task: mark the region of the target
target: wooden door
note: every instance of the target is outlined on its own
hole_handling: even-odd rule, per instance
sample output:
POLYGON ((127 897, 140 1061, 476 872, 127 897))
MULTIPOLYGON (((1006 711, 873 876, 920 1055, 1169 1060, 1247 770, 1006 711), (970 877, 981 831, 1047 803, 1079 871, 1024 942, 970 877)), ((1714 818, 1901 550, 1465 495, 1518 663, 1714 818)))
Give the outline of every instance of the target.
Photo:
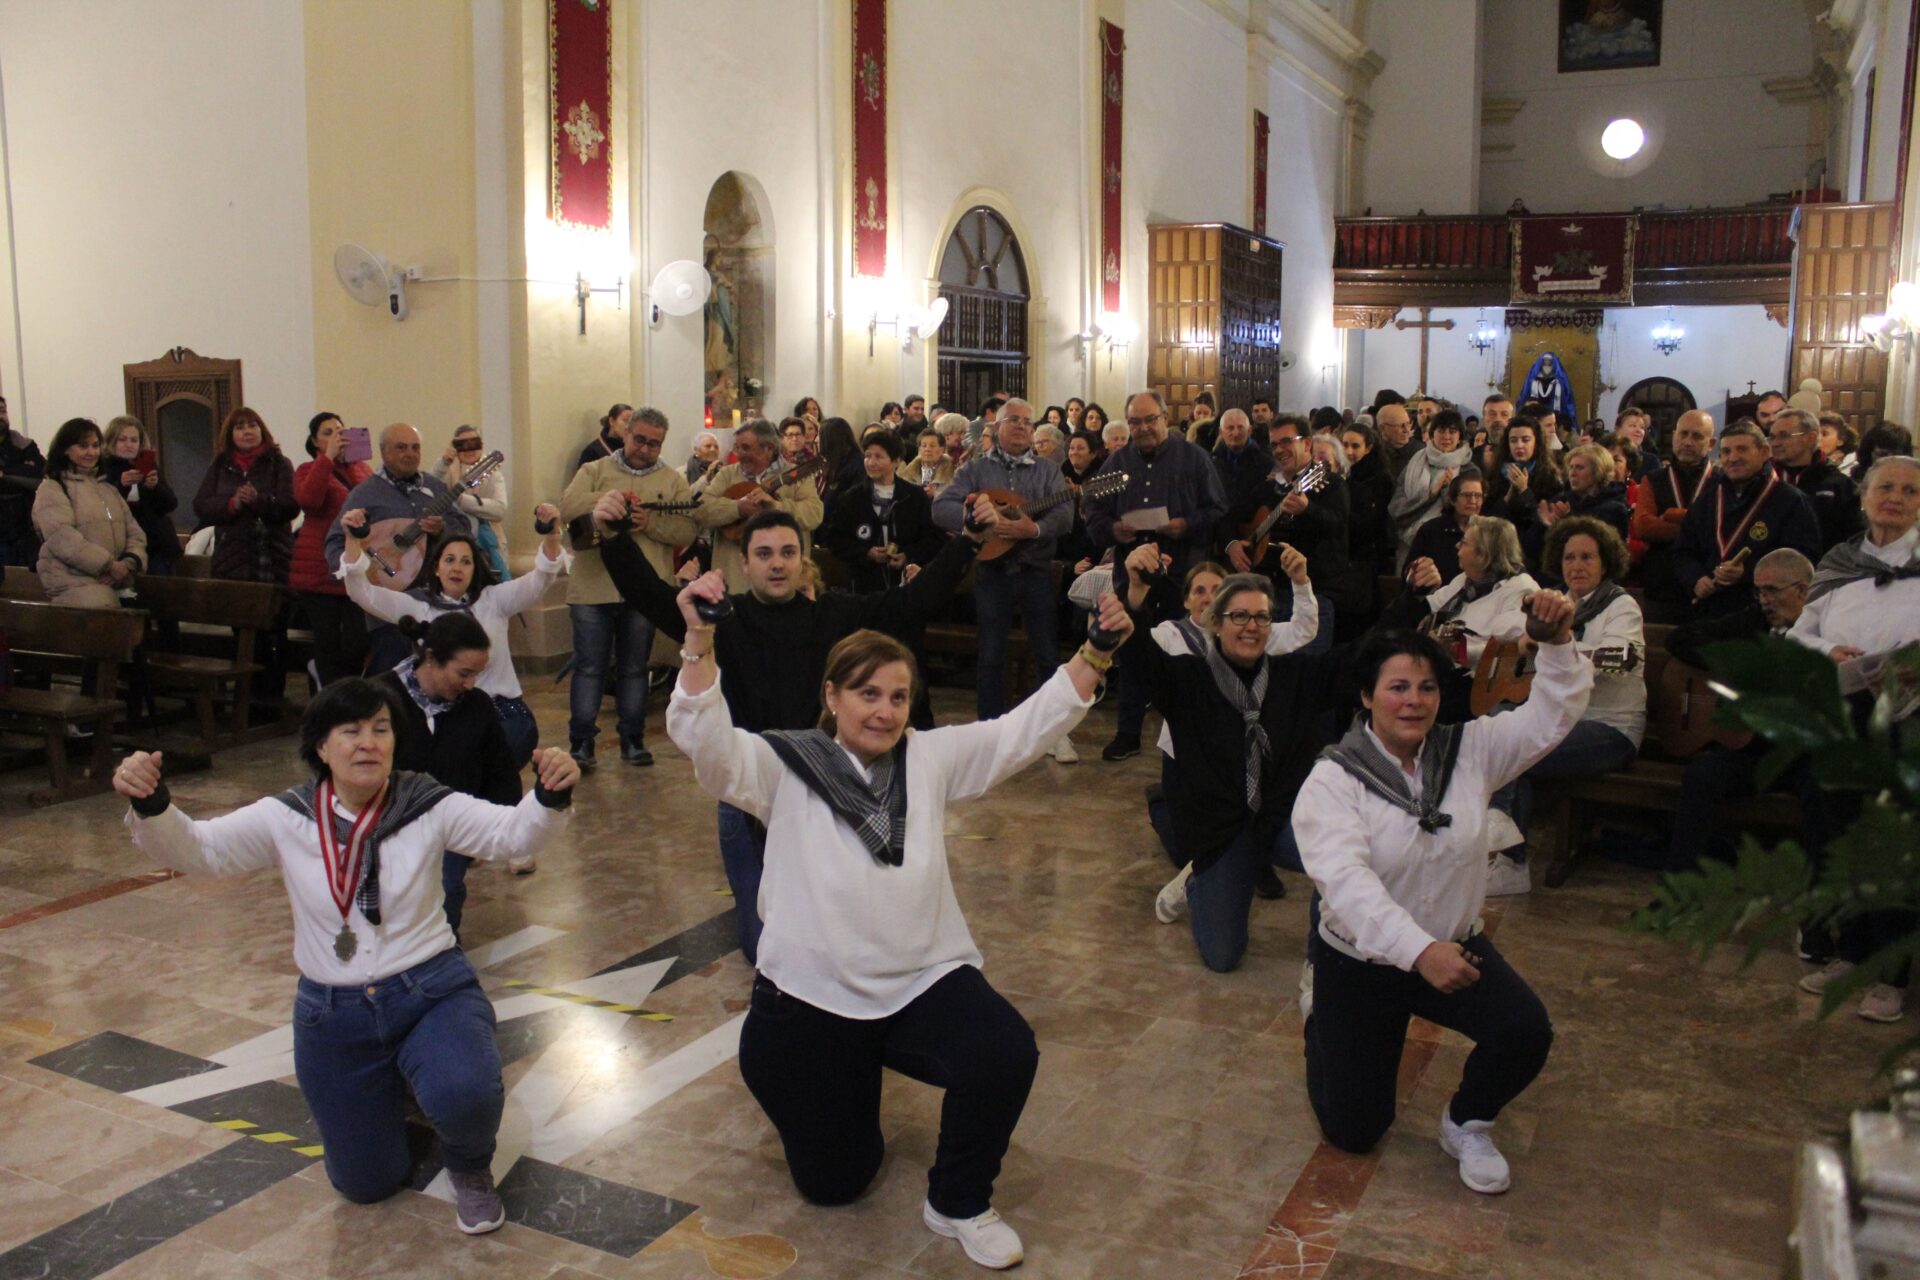
POLYGON ((1891 278, 1893 207, 1890 203, 1801 206, 1794 270, 1794 288, 1789 326, 1792 342, 1789 379, 1782 390, 1791 395, 1807 377, 1822 383, 1824 407, 1845 417, 1860 433, 1878 424, 1884 410, 1889 358, 1868 343, 1859 323, 1865 315, 1885 312, 1891 278))

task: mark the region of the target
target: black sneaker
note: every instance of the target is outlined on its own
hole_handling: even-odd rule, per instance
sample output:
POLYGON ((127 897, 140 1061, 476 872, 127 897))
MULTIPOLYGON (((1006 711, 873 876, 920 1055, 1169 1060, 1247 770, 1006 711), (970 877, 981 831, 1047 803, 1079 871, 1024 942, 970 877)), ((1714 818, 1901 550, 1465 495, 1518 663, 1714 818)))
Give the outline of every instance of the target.
POLYGON ((621 758, 627 765, 640 767, 651 766, 654 762, 653 753, 640 741, 623 742, 621 749, 621 758))
POLYGON ((591 772, 597 765, 593 740, 587 739, 572 743, 568 753, 576 761, 582 773, 591 772))
POLYGON ((1116 735, 1102 751, 1102 760, 1109 762, 1117 762, 1139 755, 1141 748, 1140 739, 1136 736, 1116 735))
POLYGON ((1262 899, 1273 900, 1283 899, 1286 895, 1286 887, 1271 867, 1267 866, 1262 868, 1254 887, 1255 894, 1262 899))

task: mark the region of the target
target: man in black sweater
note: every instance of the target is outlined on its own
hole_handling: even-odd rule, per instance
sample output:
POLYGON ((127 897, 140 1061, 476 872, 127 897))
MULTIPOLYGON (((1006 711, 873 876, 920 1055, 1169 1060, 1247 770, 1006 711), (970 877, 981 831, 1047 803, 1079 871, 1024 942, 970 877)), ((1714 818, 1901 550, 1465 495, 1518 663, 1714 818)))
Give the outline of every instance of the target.
MULTIPOLYGON (((404 619, 401 633, 415 642, 413 655, 378 678, 398 694, 394 769, 424 774, 452 790, 497 804, 512 806, 521 799, 519 772, 491 697, 473 686, 488 664, 490 641, 480 623, 468 612, 446 612, 425 626, 415 619, 404 619)), ((443 854, 442 876, 446 915, 457 942, 466 896, 465 875, 473 859, 448 851, 443 854)), ((532 869, 531 857, 509 863, 516 874, 532 869)))
MULTIPOLYGON (((801 530, 784 511, 767 510, 749 520, 741 536, 748 591, 727 597, 732 611, 715 624, 714 646, 720 668, 729 674, 722 688, 735 727, 751 731, 812 729, 821 715, 820 690, 828 653, 841 639, 860 629, 875 629, 896 637, 922 629, 949 601, 999 514, 991 502, 981 495, 973 501, 971 527, 949 541, 912 582, 892 590, 859 595, 829 590, 813 600, 802 595, 801 530)), ((720 851, 734 898, 742 949, 750 963, 756 959, 760 924, 757 902, 764 851, 764 829, 744 812, 722 802, 718 814, 720 851)), ((628 538, 607 537, 601 546, 602 562, 618 592, 667 636, 684 643, 686 626, 677 603, 677 585, 662 580, 628 538)), ((625 526, 624 496, 605 494, 593 513, 610 535, 625 526)))

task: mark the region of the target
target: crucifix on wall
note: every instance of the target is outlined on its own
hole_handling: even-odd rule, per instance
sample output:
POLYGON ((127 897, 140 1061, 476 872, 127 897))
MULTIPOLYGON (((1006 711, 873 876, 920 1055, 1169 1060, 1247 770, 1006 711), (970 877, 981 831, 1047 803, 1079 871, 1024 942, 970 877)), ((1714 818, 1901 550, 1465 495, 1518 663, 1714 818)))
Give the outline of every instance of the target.
POLYGON ((1417 390, 1424 393, 1428 391, 1429 330, 1452 330, 1455 326, 1455 321, 1451 319, 1435 322, 1430 319, 1431 307, 1419 307, 1421 317, 1419 321, 1394 320, 1394 326, 1400 330, 1415 329, 1419 331, 1419 378, 1417 390))

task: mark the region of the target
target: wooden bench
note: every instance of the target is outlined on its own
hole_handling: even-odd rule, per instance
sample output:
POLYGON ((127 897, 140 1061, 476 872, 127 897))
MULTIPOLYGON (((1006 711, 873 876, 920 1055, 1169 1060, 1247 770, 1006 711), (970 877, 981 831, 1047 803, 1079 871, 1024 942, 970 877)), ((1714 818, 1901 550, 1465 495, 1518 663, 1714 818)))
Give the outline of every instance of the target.
POLYGON ((11 600, 47 603, 47 594, 37 572, 31 569, 7 565, 4 570, 4 583, 0 585, 0 597, 11 600))
POLYGON ((124 715, 124 705, 109 694, 117 687, 119 666, 131 659, 145 632, 147 615, 142 611, 79 609, 26 601, 0 600, 0 625, 4 625, 11 651, 81 659, 85 673, 80 690, 14 688, 0 693, 0 726, 43 739, 51 787, 29 793, 31 804, 47 805, 108 789, 113 763, 112 725, 124 715), (91 735, 91 760, 86 778, 75 777, 68 758, 69 728, 91 735))
POLYGON ((201 744, 208 750, 282 733, 283 724, 249 728, 250 680, 264 667, 253 659, 257 633, 278 623, 283 601, 283 591, 273 584, 141 574, 136 578, 137 602, 159 623, 198 631, 161 650, 151 645, 146 664, 157 694, 182 698, 191 708, 201 744), (209 645, 207 631, 217 633, 209 645))

